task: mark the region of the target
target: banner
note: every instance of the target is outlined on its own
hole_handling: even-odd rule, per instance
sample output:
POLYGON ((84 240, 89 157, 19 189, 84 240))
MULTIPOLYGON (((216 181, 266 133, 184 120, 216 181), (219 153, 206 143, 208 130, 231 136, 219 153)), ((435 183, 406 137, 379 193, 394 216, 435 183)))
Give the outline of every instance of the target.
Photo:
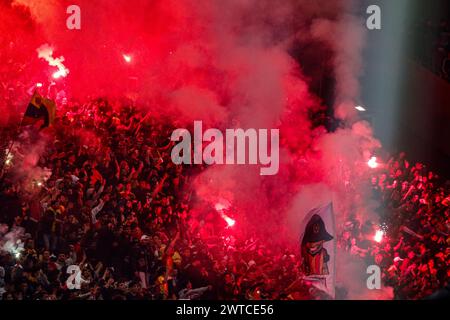
POLYGON ((335 266, 336 244, 335 223, 332 202, 324 207, 312 209, 306 216, 302 223, 300 240, 301 250, 302 271, 305 273, 303 280, 309 282, 316 288, 325 292, 334 299, 335 297, 335 266))
POLYGON ((42 129, 53 124, 55 118, 56 110, 56 106, 54 101, 43 97, 37 92, 34 93, 26 110, 22 122, 22 126, 33 125, 39 121, 43 121, 42 129))

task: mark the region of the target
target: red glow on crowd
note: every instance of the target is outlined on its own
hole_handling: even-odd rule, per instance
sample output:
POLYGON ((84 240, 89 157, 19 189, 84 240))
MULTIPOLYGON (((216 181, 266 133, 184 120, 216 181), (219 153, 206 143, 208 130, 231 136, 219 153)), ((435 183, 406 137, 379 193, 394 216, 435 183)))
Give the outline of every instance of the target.
MULTIPOLYGON (((298 237, 304 212, 329 194, 338 199, 336 214, 338 221, 351 220, 349 230, 338 230, 333 235, 340 251, 348 251, 357 262, 366 260, 387 243, 397 245, 397 236, 381 225, 361 230, 376 204, 378 211, 418 218, 417 212, 438 220, 430 227, 392 217, 389 226, 408 231, 399 253, 405 258, 408 250, 429 233, 437 237, 446 225, 444 198, 449 195, 437 189, 440 185, 433 175, 425 183, 417 180, 430 174, 424 169, 406 165, 403 157, 391 162, 384 157, 380 143, 373 137, 369 122, 353 120, 355 109, 362 112, 366 109, 352 104, 339 108, 339 117, 331 120, 314 94, 300 64, 280 43, 310 41, 328 56, 331 48, 353 47, 337 45, 344 35, 328 37, 339 19, 328 20, 328 10, 316 16, 312 34, 297 40, 297 31, 271 43, 267 39, 269 27, 284 19, 278 15, 252 22, 251 29, 243 18, 252 13, 247 6, 237 5, 240 1, 194 6, 188 1, 168 0, 169 5, 147 1, 148 11, 127 3, 105 2, 106 11, 94 21, 96 29, 89 29, 88 18, 82 32, 53 29, 45 18, 53 15, 30 14, 41 6, 29 7, 29 14, 24 15, 14 6, 0 13, 0 29, 11 45, 0 47, 0 55, 15 63, 0 63, 5 69, 5 85, 0 86, 6 116, 0 119, 9 125, 4 131, 8 149, 5 159, 0 196, 15 209, 0 211, 0 225, 5 222, 31 229, 33 244, 39 255, 65 253, 77 263, 85 259, 87 266, 101 261, 105 280, 88 267, 83 267, 93 281, 85 285, 92 299, 106 299, 114 297, 173 299, 199 298, 236 300, 243 297, 272 299, 309 298, 307 285, 290 285, 302 271, 298 237), (280 173, 275 177, 263 178, 249 166, 213 165, 185 166, 172 163, 170 134, 177 128, 188 128, 195 120, 202 120, 208 128, 278 128, 282 131, 280 173), (40 95, 55 101, 56 112, 53 124, 38 131, 37 126, 24 126, 17 141, 12 141, 30 98, 25 89, 38 89, 40 95), (12 26, 30 25, 34 16, 41 17, 36 22, 49 29, 48 34, 23 33, 12 26), (373 175, 373 193, 359 187, 368 181, 356 168, 373 175), (334 132, 326 130, 329 120, 346 124, 334 132), (136 297, 125 290, 132 279, 139 288, 136 297), (112 282, 109 290, 96 290, 99 283, 112 282), (128 19, 109 19, 115 9, 128 19), (186 290, 187 279, 201 294, 186 290), (414 197, 430 202, 429 206, 420 206, 414 197), (238 14, 219 15, 223 7, 238 14), (23 212, 32 217, 36 225, 23 218, 23 212), (23 66, 24 72, 17 73, 16 63, 23 66), (257 274, 268 274, 262 283, 257 274), (394 176, 400 167, 402 175, 394 176)), ((341 96, 352 88, 359 73, 347 72, 347 65, 355 60, 344 49, 340 57, 336 52, 327 63, 340 70, 338 80, 341 96)), ((52 283, 43 290, 50 298, 66 268, 43 269, 52 283)), ((342 288, 365 285, 350 271, 342 288)), ((437 254, 445 242, 438 239, 433 243, 424 242, 430 252, 437 254)), ((30 281, 29 290, 37 300, 45 297, 30 281)), ((8 282, 7 293, 18 297, 23 293, 8 282)), ((423 275, 423 280, 430 292, 438 286, 423 275)), ((256 17, 265 17, 268 10, 254 9, 256 17)), ((413 298, 422 298, 426 293, 411 290, 413 298)), ((65 297, 73 293, 61 290, 54 297, 65 297)), ((307 21, 302 12, 312 10, 299 10, 298 21, 307 21)), ((436 258, 436 262, 443 271, 447 263, 436 258)), ((75 298, 87 296, 87 292, 73 292, 75 298)), ((29 249, 16 266, 26 262, 29 249)), ((95 6, 91 1, 81 0, 86 7, 95 6)), ((395 276, 400 284, 408 278, 395 276)), ((393 258, 392 251, 386 251, 386 257, 393 258)), ((346 274, 345 263, 338 265, 346 274)), ((343 43, 352 44, 351 37, 343 43)), ((389 268, 382 273, 389 276, 389 268)))

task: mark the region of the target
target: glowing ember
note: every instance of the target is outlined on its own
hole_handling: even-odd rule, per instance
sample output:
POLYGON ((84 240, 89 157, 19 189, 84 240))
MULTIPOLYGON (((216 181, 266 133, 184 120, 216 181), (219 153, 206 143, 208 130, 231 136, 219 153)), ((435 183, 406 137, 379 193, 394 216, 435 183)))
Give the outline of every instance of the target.
POLYGON ((367 163, 370 168, 374 169, 378 167, 377 159, 378 158, 374 156, 367 162, 369 163, 367 163))
POLYGON ((379 243, 383 240, 384 232, 381 230, 377 230, 374 237, 374 242, 375 240, 378 244, 379 243))
POLYGON ((132 59, 130 55, 123 54, 123 56, 124 60, 128 63, 130 63, 132 59))

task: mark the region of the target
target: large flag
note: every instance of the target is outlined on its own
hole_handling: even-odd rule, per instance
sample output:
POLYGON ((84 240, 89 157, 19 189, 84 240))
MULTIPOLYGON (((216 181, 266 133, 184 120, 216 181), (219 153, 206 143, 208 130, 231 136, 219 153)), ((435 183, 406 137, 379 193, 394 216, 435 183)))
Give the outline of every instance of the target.
POLYGON ((49 127, 54 122, 56 111, 56 106, 54 101, 43 97, 37 92, 34 93, 27 108, 22 121, 22 126, 32 125, 42 120, 44 122, 41 128, 49 127))
POLYGON ((302 224, 302 231, 300 239, 301 249, 302 268, 305 275, 304 280, 309 282, 315 287, 325 292, 334 299, 335 297, 335 266, 336 244, 335 223, 332 202, 324 207, 316 208, 309 211, 302 224))

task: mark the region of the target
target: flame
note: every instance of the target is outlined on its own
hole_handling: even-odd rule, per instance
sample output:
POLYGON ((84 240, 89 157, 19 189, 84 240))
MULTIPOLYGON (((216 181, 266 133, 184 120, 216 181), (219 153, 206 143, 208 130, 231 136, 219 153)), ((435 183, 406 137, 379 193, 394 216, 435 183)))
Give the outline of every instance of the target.
POLYGON ((54 79, 58 79, 58 78, 67 76, 67 74, 64 70, 60 70, 58 71, 54 73, 53 72, 53 77, 54 79))
POLYGON ((224 214, 222 214, 222 217, 226 222, 228 226, 229 227, 233 227, 235 225, 236 221, 233 219, 224 214))
POLYGON ((14 157, 12 153, 8 151, 7 152, 7 157, 5 161, 5 163, 8 167, 10 165, 14 157))
POLYGON ((226 221, 227 225, 228 228, 232 227, 235 225, 236 221, 225 214, 223 211, 224 210, 229 208, 230 204, 227 200, 222 200, 224 201, 218 202, 215 205, 215 207, 216 211, 220 214, 222 218, 226 221))
POLYGON ((377 168, 378 166, 377 159, 378 158, 374 156, 372 157, 371 157, 367 164, 368 164, 369 167, 373 169, 377 168))
POLYGON ((378 244, 379 243, 383 240, 384 232, 381 230, 377 230, 374 237, 374 242, 375 240, 378 244))
POLYGON ((123 54, 123 56, 124 60, 128 63, 130 63, 132 59, 130 55, 123 54))

